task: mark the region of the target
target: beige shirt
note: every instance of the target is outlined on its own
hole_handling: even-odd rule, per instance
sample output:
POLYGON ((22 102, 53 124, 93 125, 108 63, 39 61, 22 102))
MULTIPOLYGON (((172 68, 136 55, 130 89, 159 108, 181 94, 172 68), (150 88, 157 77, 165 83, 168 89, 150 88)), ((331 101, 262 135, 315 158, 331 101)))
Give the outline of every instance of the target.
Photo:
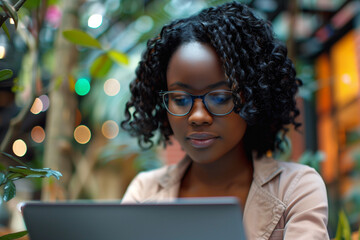
MULTIPOLYGON (((316 239, 320 240, 329 239, 327 230, 328 210, 328 205, 325 185, 321 177, 313 168, 295 163, 281 162, 275 160, 271 158, 264 158, 260 160, 254 160, 254 170, 253 179, 245 205, 243 219, 246 232, 248 239, 263 240, 267 239, 308 240, 316 239)), ((141 203, 151 201, 151 202, 173 200, 178 197, 181 180, 190 163, 191 162, 185 159, 177 164, 146 172, 139 173, 129 186, 125 194, 122 202, 136 202, 141 203)))

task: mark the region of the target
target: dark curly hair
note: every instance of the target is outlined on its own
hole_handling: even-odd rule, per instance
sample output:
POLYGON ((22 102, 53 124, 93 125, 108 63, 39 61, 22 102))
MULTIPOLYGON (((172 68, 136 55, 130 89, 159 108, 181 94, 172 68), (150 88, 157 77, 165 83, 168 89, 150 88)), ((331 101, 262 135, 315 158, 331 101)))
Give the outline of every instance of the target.
POLYGON ((139 138, 139 144, 143 147, 154 145, 152 140, 155 131, 159 128, 161 135, 159 141, 166 144, 173 133, 168 121, 166 111, 158 94, 159 90, 167 90, 166 76, 167 66, 172 55, 182 44, 195 41, 211 45, 215 50, 220 59, 233 95, 235 106, 234 111, 249 123, 243 140, 248 153, 256 151, 258 157, 280 148, 282 138, 277 134, 282 131, 283 135, 288 131, 287 125, 292 124, 297 128, 301 124, 294 120, 300 114, 296 106, 295 95, 302 82, 296 78, 296 73, 292 62, 287 56, 287 49, 282 43, 275 39, 270 23, 256 17, 249 7, 237 2, 233 2, 214 7, 210 7, 191 17, 175 20, 163 27, 159 35, 147 42, 147 47, 136 70, 136 79, 129 85, 132 95, 126 106, 125 114, 126 118, 121 124, 123 128, 139 138))

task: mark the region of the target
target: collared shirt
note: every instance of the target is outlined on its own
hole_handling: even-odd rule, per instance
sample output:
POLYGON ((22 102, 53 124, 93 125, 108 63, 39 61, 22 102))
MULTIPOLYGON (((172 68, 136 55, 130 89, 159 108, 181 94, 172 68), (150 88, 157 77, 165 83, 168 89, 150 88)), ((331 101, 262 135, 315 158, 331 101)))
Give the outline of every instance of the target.
MULTIPOLYGON (((318 173, 312 168, 296 163, 280 162, 273 159, 264 157, 253 161, 254 168, 253 179, 245 205, 243 219, 246 232, 248 239, 264 240, 271 239, 307 239, 305 240, 316 239, 322 240, 329 239, 327 230, 328 208, 326 189, 324 182, 318 173)), ((124 196, 122 202, 136 202, 141 203, 146 202, 167 201, 171 201, 178 198, 181 181, 185 173, 191 162, 186 158, 177 164, 163 167, 152 171, 139 173, 130 184, 124 196)))

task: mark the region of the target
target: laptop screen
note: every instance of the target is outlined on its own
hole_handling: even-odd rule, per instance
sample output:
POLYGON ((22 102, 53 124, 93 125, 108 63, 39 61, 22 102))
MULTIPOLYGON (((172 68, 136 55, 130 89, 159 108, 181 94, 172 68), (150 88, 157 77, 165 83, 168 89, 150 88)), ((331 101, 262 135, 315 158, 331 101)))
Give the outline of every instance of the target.
POLYGON ((34 202, 24 203, 23 210, 24 220, 31 240, 66 240, 70 239, 83 240, 111 240, 115 239, 136 240, 148 239, 161 240, 194 240, 245 239, 241 209, 236 198, 213 198, 181 199, 171 202, 136 204, 126 204, 98 202, 93 203, 83 202, 60 202, 54 203, 34 202))

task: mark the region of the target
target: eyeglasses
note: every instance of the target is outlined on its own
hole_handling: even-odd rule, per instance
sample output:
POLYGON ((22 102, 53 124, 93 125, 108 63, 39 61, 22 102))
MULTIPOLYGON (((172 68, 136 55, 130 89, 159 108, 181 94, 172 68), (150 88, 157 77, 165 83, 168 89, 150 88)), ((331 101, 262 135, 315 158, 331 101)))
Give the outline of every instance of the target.
POLYGON ((184 116, 188 114, 191 110, 194 104, 194 99, 200 98, 208 111, 212 114, 216 116, 223 116, 228 114, 232 112, 234 108, 234 104, 232 94, 232 92, 228 90, 215 90, 202 95, 193 95, 189 93, 182 91, 161 91, 159 96, 162 96, 164 106, 169 113, 176 116, 184 116))

